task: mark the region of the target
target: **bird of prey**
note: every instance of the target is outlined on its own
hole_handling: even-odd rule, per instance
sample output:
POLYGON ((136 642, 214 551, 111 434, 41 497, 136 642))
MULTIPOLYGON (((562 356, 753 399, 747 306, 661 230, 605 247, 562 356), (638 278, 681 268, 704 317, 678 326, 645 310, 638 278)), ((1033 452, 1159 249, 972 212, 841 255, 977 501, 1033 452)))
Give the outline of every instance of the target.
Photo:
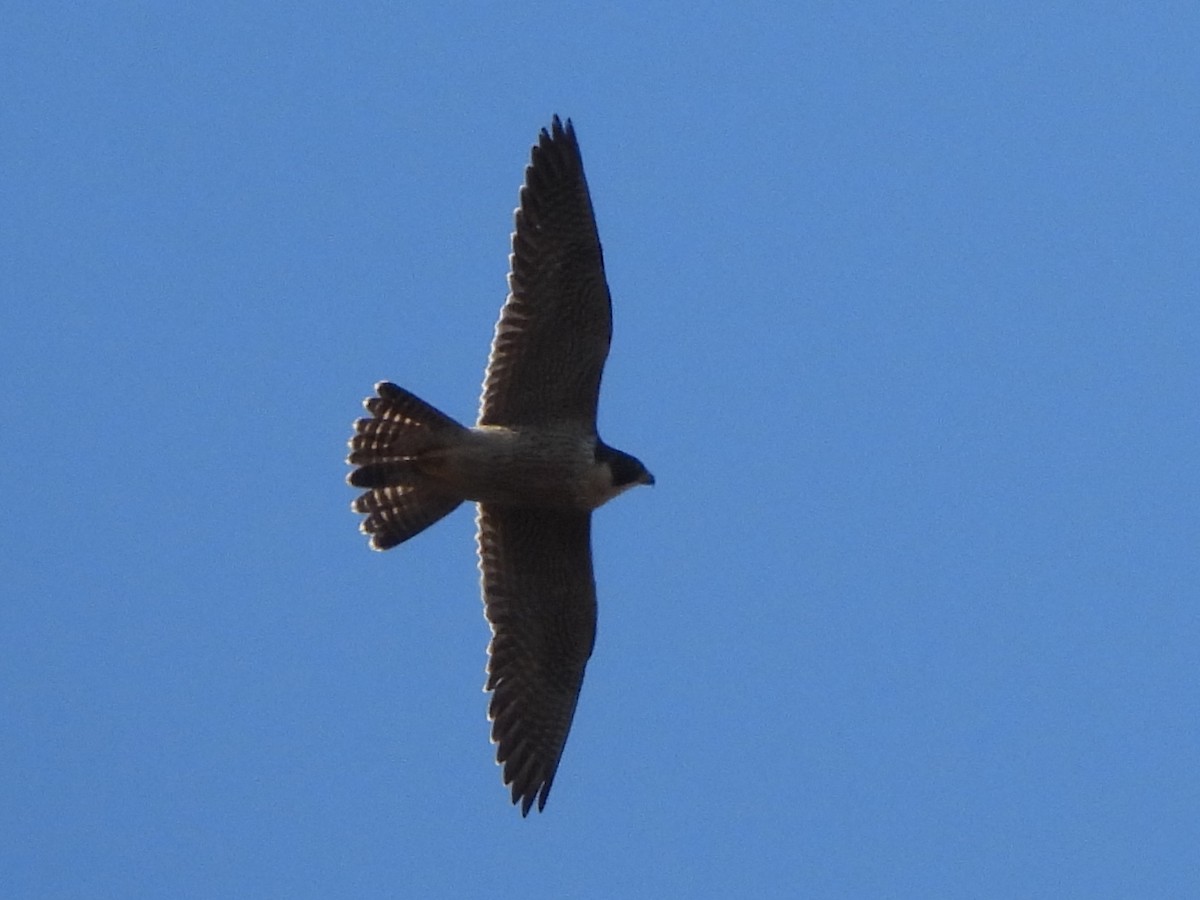
POLYGON ((596 433, 599 386, 611 339, 611 303, 592 206, 573 124, 555 117, 533 148, 516 210, 507 297, 497 322, 484 379, 477 425, 465 427, 402 388, 383 381, 363 404, 370 416, 356 421, 347 462, 355 467, 347 482, 365 490, 352 504, 374 549, 385 550, 409 539, 469 500, 477 503, 477 540, 485 615, 492 632, 485 690, 491 693, 488 718, 504 780, 525 816, 534 804, 544 808, 568 734, 595 635, 596 601, 590 543, 591 511, 631 487, 655 482, 639 459, 605 444, 596 433))

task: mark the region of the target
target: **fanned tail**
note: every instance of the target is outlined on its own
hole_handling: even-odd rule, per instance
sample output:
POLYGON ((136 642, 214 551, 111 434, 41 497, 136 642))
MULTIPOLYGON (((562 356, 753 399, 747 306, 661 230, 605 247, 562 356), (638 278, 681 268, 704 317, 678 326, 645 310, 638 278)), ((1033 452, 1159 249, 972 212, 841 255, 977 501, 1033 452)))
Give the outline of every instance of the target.
POLYGON ((352 503, 352 510, 366 516, 359 529, 369 535, 372 549, 384 550, 406 541, 451 512, 462 502, 462 498, 446 493, 420 469, 420 457, 449 446, 466 428, 411 393, 389 382, 376 384, 377 396, 366 399, 363 404, 372 417, 356 420, 347 462, 358 467, 346 478, 350 485, 369 489, 352 503))
POLYGON ((386 550, 411 538, 453 511, 463 501, 459 498, 422 488, 389 487, 369 491, 359 496, 352 504, 353 511, 367 516, 360 525, 361 532, 370 536, 370 546, 377 550, 386 550))

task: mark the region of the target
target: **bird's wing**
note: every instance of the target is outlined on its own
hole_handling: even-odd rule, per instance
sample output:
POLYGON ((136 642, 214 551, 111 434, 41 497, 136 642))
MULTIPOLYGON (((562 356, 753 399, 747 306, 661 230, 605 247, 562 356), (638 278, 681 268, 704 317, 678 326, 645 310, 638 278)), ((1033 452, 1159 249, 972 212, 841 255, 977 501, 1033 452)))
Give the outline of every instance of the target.
POLYGON ((596 602, 590 548, 590 513, 523 508, 480 504, 477 522, 485 614, 492 629, 486 689, 492 693, 489 710, 498 763, 503 766, 503 783, 511 785, 514 804, 520 802, 525 815, 536 801, 539 811, 544 807, 572 721, 587 662, 593 648, 596 622, 596 602))
POLYGON ((611 302, 604 272, 602 253, 578 144, 570 119, 564 127, 556 115, 549 133, 544 128, 527 167, 515 220, 510 260, 509 293, 497 324, 484 381, 479 420, 480 425, 534 425, 574 420, 594 429, 600 381, 611 338, 611 302))

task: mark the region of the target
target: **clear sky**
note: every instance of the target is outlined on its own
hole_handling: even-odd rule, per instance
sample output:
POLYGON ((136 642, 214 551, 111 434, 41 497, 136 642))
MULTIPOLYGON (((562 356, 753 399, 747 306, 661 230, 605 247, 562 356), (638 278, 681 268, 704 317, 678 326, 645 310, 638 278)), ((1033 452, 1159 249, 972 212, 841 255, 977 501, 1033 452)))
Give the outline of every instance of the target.
POLYGON ((1200 8, 1190 3, 411 4, 9 4, 0 40, 0 878, 12 898, 445 897, 1181 897, 1200 885, 1200 8), (530 145, 555 112, 576 122, 614 294, 615 336, 601 400, 602 436, 643 459, 659 480, 598 511, 594 527, 600 636, 547 811, 523 821, 499 783, 482 695, 486 644, 469 506, 395 551, 371 553, 349 508, 344 442, 374 381, 389 378, 470 423, 505 279, 512 214, 530 145))

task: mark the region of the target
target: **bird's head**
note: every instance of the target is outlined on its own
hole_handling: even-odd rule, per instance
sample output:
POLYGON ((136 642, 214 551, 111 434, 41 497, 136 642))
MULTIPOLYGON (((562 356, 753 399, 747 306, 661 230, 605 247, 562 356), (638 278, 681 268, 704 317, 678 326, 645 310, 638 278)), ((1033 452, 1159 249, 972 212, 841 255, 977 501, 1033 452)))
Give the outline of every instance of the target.
POLYGON ((628 489, 640 485, 655 485, 655 479, 640 460, 629 454, 606 445, 601 441, 597 441, 595 455, 597 466, 605 475, 600 503, 606 502, 628 489))

